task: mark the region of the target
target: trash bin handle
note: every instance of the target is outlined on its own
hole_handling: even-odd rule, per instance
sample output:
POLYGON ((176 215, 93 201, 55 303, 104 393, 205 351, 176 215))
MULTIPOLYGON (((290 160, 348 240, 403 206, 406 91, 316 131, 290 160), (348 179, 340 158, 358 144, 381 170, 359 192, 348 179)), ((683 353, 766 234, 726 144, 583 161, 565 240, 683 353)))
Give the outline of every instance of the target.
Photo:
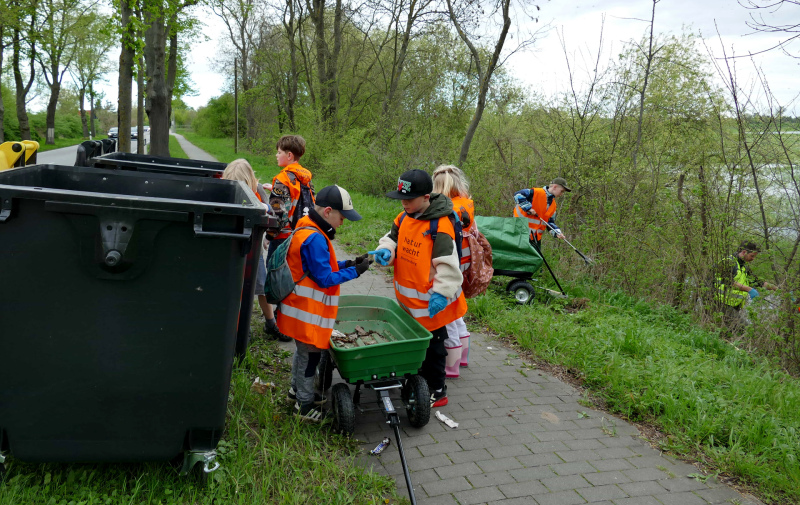
POLYGON ((252 234, 252 220, 249 218, 245 218, 245 226, 242 233, 235 233, 211 231, 207 231, 203 230, 204 213, 197 212, 194 217, 194 232, 196 237, 215 238, 221 238, 250 241, 252 234))
POLYGON ((243 233, 239 234, 240 233, 214 232, 202 230, 202 224, 195 224, 194 227, 195 236, 200 237, 204 237, 225 238, 239 240, 249 240, 252 235, 252 228, 245 228, 243 233))

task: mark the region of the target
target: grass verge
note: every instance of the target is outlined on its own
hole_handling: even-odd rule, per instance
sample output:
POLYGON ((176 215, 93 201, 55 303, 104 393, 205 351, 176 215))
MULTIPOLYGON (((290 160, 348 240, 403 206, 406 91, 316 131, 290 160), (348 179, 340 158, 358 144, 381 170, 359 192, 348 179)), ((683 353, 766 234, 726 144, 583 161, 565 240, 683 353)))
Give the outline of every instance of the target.
POLYGON ((735 477, 767 501, 773 503, 800 503, 800 468, 797 457, 800 446, 800 381, 777 370, 765 360, 755 358, 696 326, 691 319, 667 306, 655 306, 619 293, 611 293, 579 285, 570 295, 589 298, 588 307, 573 314, 565 310, 564 300, 519 307, 511 301, 499 280, 494 280, 488 293, 469 302, 469 314, 482 325, 503 337, 511 339, 543 360, 576 370, 584 385, 603 400, 608 408, 632 420, 654 424, 668 436, 660 441, 663 449, 694 459, 698 458, 721 472, 735 477))
POLYGON ((169 142, 168 146, 170 154, 170 157, 177 158, 183 158, 187 160, 188 156, 182 148, 179 143, 176 137, 170 134, 169 138, 169 142))
POLYGON ((356 445, 348 439, 332 434, 323 426, 302 423, 291 416, 292 405, 284 398, 288 389, 289 354, 276 345, 261 338, 263 322, 253 325, 255 339, 248 357, 233 370, 225 432, 217 450, 221 468, 212 474, 209 482, 202 486, 196 479, 178 476, 178 469, 166 463, 130 464, 26 464, 9 457, 7 480, 0 488, 0 505, 29 505, 161 504, 165 505, 232 504, 379 504, 398 502, 394 480, 364 471, 354 461, 356 445), (277 385, 262 395, 250 390, 255 376, 277 385))

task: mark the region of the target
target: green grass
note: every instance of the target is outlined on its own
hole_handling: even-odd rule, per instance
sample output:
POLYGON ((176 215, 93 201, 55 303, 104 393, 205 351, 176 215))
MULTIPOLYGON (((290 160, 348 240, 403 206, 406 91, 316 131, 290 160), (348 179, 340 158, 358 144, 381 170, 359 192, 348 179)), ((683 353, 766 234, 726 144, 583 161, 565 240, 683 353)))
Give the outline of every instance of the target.
POLYGON ((177 158, 182 158, 187 159, 188 157, 184 150, 181 147, 176 137, 170 134, 169 139, 169 143, 168 148, 169 146, 170 157, 177 158))
POLYGON ((385 499, 398 503, 395 482, 389 478, 366 472, 354 462, 357 447, 353 441, 333 434, 324 426, 303 423, 293 418, 290 403, 285 399, 290 368, 287 359, 289 355, 274 343, 262 340, 262 323, 252 327, 256 339, 247 358, 233 372, 225 432, 218 448, 218 459, 222 466, 204 487, 192 478, 179 476, 177 469, 167 463, 129 464, 26 464, 8 458, 8 479, 0 488, 0 505, 47 504, 60 505, 129 504, 244 504, 383 504, 385 499), (255 376, 278 385, 263 395, 250 391, 255 376))
POLYGON ((504 292, 504 285, 496 278, 487 294, 469 301, 471 317, 500 335, 512 339, 544 360, 578 370, 586 386, 607 402, 610 409, 633 420, 656 423, 668 436, 663 442, 664 448, 684 456, 705 458, 720 470, 740 478, 764 499, 773 503, 797 503, 800 499, 800 414, 800 381, 777 370, 767 362, 753 357, 696 326, 689 317, 664 306, 653 306, 625 295, 579 286, 569 294, 590 298, 589 308, 572 315, 561 310, 564 301, 517 307, 504 292))

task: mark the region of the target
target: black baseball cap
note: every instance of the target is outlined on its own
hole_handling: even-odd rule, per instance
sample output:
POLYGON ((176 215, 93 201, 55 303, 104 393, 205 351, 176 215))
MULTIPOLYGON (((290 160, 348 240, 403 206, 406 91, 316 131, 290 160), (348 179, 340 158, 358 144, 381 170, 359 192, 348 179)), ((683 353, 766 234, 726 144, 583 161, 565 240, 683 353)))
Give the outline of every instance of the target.
POLYGON ((316 195, 315 204, 320 207, 329 207, 340 212, 345 218, 351 221, 357 221, 362 219, 362 216, 355 211, 353 206, 352 199, 347 191, 337 185, 323 187, 316 195))
POLYGON ((399 177, 398 181, 397 190, 387 193, 386 196, 390 198, 403 200, 415 198, 432 193, 433 189, 433 182, 431 177, 426 171, 419 169, 414 169, 405 172, 399 177))

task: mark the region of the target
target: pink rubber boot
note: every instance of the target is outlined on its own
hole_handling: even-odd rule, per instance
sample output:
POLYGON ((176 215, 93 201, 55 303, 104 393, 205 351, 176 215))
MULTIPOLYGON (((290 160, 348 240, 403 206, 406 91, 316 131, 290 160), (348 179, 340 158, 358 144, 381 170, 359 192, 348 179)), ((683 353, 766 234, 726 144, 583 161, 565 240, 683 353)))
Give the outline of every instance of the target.
POLYGON ((469 346, 470 340, 469 334, 465 337, 461 338, 462 350, 460 362, 460 367, 468 367, 469 346))
POLYGON ((454 348, 447 348, 446 367, 445 369, 446 373, 446 378, 458 378, 460 375, 459 364, 462 357, 462 347, 456 347, 454 348))

